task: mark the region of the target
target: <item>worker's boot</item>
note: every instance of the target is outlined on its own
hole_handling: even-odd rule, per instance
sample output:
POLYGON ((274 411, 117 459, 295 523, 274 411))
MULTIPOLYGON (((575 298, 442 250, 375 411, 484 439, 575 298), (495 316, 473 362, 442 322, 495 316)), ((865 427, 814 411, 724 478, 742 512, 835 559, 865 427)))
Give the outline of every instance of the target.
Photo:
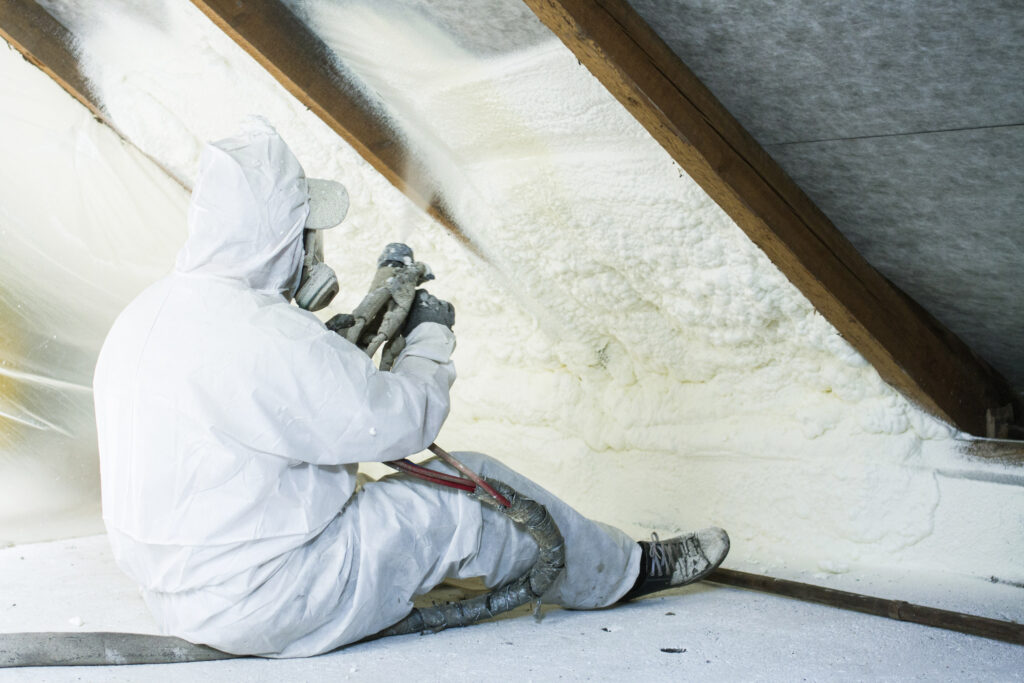
POLYGON ((711 527, 690 534, 662 541, 653 533, 651 541, 639 541, 642 551, 639 575, 633 587, 623 596, 622 602, 655 592, 692 583, 705 577, 720 565, 725 558, 730 547, 729 537, 723 529, 711 527))

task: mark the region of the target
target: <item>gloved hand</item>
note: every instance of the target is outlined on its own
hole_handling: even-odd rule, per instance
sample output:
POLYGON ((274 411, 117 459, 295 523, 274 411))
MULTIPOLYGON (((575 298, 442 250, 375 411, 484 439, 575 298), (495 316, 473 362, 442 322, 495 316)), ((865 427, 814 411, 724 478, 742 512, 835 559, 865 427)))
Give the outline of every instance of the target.
POLYGON ((451 329, 455 321, 455 309, 449 302, 438 299, 424 289, 418 289, 410 309, 403 328, 403 335, 408 336, 415 327, 424 322, 434 322, 442 324, 451 329))
POLYGON ((412 264, 414 260, 412 249, 407 245, 403 243, 390 243, 385 248, 379 257, 377 262, 378 268, 385 266, 398 267, 412 264))

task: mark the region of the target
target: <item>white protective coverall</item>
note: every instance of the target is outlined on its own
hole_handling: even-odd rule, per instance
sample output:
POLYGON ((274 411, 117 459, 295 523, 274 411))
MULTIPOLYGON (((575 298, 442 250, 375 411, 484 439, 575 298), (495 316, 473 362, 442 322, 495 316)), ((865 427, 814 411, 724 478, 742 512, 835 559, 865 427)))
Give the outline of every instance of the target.
MULTIPOLYGON (((94 381, 101 465, 104 518, 117 564, 142 587, 145 600, 164 632, 234 653, 299 657, 324 652, 375 633, 408 614, 412 599, 448 578, 484 577, 489 586, 520 576, 536 558, 533 541, 500 514, 455 491, 401 475, 389 476, 354 493, 358 461, 387 461, 420 452, 434 440, 449 410, 449 388, 454 379, 452 331, 437 323, 420 323, 391 372, 379 372, 365 354, 290 301, 298 282, 308 198, 303 169, 279 136, 266 123, 239 136, 205 146, 189 212, 189 236, 173 272, 141 293, 117 319, 101 351, 94 381)), ((544 598, 575 609, 612 604, 631 587, 638 572, 640 547, 619 530, 586 520, 540 488, 484 455, 455 454, 476 470, 499 479, 548 506, 567 540, 567 570, 544 598)))

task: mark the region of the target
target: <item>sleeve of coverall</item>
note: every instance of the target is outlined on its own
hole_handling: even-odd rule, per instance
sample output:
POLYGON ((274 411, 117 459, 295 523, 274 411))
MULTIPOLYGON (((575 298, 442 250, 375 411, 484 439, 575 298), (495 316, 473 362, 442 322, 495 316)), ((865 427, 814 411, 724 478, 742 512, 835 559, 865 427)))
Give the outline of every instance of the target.
POLYGON ((357 399, 349 415, 337 415, 338 424, 345 427, 330 453, 316 459, 318 464, 343 464, 357 462, 379 462, 402 458, 422 451, 436 438, 450 409, 449 390, 455 378, 455 370, 450 358, 455 346, 454 334, 445 326, 435 323, 421 323, 406 338, 407 345, 398 358, 391 372, 378 371, 364 353, 357 354, 365 364, 363 372, 352 373, 350 390, 357 399))

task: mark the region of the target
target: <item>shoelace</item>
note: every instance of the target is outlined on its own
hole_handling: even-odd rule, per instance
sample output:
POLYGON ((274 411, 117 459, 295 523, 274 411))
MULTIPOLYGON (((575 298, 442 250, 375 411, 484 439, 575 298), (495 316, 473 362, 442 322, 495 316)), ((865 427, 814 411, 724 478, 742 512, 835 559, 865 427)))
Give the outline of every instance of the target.
POLYGON ((658 577, 672 574, 676 558, 667 545, 660 543, 660 538, 656 532, 652 532, 649 550, 650 556, 650 566, 649 575, 658 577))
POLYGON ((678 543, 662 543, 656 532, 652 532, 649 549, 650 561, 649 577, 662 577, 673 576, 679 572, 681 579, 688 579, 708 565, 708 561, 696 538, 685 537, 678 543))

